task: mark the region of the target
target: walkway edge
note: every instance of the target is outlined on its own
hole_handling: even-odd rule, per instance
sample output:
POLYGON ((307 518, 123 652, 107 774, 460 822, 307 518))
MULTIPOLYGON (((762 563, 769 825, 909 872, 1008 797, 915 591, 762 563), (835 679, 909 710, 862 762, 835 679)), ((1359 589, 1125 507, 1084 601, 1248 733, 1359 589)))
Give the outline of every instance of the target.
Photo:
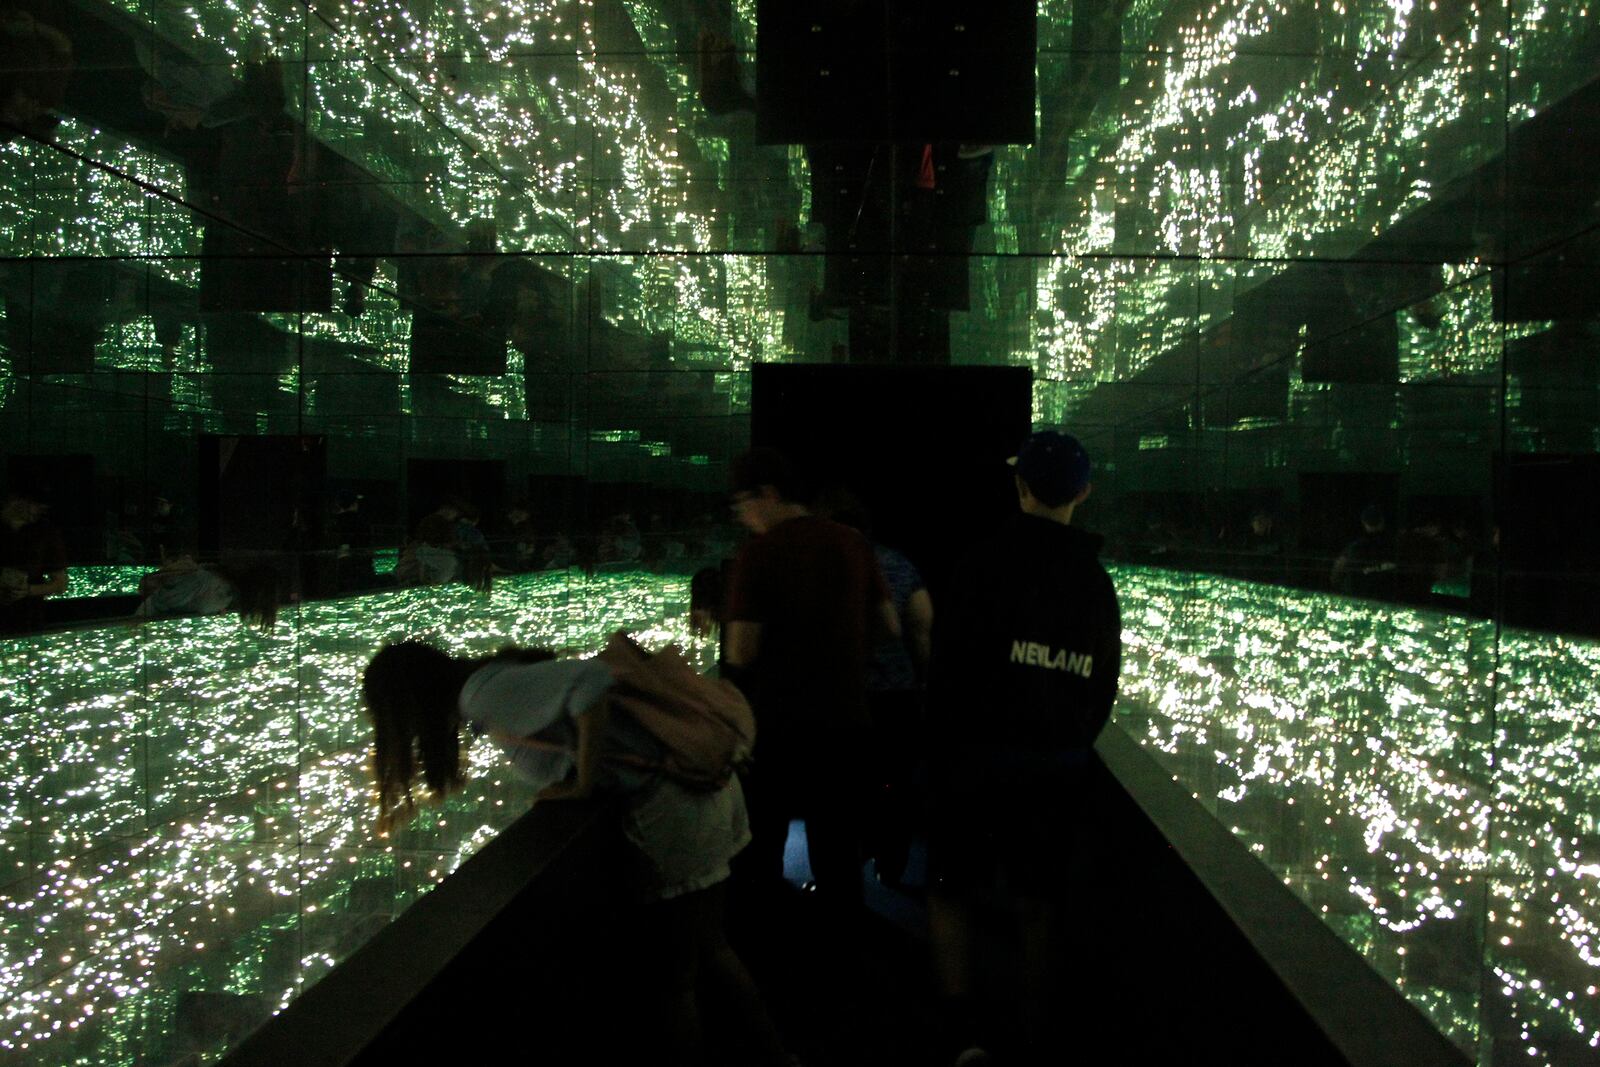
POLYGON ((1473 1062, 1411 1003, 1352 950, 1197 801, 1143 747, 1114 721, 1100 735, 1096 748, 1110 770, 1284 984, 1347 1059, 1357 1067, 1467 1067, 1473 1062))
POLYGON ((223 1057, 222 1067, 340 1067, 353 1061, 428 985, 462 951, 536 879, 551 868, 607 811, 602 803, 538 803, 322 978, 223 1057))

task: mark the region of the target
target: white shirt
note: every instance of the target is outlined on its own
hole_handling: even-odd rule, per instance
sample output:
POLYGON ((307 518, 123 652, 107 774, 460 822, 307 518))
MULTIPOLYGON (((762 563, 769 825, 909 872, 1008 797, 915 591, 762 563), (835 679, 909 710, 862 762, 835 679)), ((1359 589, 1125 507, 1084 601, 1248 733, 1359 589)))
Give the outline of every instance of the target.
POLYGON ((521 737, 538 735, 538 739, 565 746, 568 751, 558 752, 505 743, 499 746, 520 775, 539 788, 562 782, 573 769, 576 740, 575 719, 596 705, 615 681, 610 667, 598 660, 554 660, 538 663, 525 663, 509 658, 484 665, 471 675, 463 687, 458 703, 462 719, 481 732, 521 737))

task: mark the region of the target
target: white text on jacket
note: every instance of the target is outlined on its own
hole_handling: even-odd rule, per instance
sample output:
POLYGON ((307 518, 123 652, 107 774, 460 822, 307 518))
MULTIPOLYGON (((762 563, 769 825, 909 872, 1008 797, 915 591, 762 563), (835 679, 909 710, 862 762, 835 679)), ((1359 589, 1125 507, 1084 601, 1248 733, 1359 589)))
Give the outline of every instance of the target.
POLYGON ((1069 653, 1066 649, 1054 650, 1047 646, 1031 642, 1013 641, 1010 659, 1012 663, 1062 670, 1078 674, 1085 678, 1091 677, 1092 669, 1092 653, 1069 653))

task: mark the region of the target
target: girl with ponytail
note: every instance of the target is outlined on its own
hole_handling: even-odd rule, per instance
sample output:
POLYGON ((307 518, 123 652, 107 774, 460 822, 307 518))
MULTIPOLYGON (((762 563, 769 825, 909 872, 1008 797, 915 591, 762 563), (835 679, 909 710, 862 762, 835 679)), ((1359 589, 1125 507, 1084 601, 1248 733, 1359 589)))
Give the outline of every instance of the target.
POLYGON ((718 984, 747 1028, 754 1064, 791 1065, 751 978, 726 938, 722 911, 730 861, 750 840, 744 799, 736 776, 724 788, 697 792, 650 768, 663 762, 660 743, 626 714, 611 715, 608 694, 616 678, 600 659, 558 659, 548 650, 510 649, 488 658, 456 657, 422 642, 404 641, 383 647, 363 672, 363 698, 375 731, 373 762, 381 833, 400 827, 414 815, 419 791, 439 801, 464 785, 463 730, 490 737, 519 774, 540 788, 539 799, 579 799, 600 791, 621 794, 624 831, 638 858, 638 892, 652 910, 668 1000, 663 1040, 678 1065, 705 1061, 696 989, 701 976, 718 984))

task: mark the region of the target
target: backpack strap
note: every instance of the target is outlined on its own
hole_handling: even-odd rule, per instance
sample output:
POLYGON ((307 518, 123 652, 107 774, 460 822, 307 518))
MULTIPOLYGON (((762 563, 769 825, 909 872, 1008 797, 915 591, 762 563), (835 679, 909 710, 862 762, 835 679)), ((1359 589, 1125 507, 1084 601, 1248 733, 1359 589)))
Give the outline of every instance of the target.
MULTIPOLYGON (((575 754, 571 747, 557 743, 542 740, 532 736, 520 736, 494 732, 489 732, 483 735, 501 746, 511 748, 524 748, 538 751, 559 753, 571 756, 575 754)), ((628 753, 607 753, 603 758, 609 762, 657 773, 673 774, 672 769, 665 764, 628 753)))
POLYGON ((554 742, 544 741, 532 736, 523 736, 494 732, 482 734, 503 747, 518 747, 541 751, 564 753, 568 755, 576 755, 571 747, 554 742))
MULTIPOLYGON (((702 780, 685 774, 665 762, 654 761, 629 753, 608 753, 603 758, 608 762, 666 776, 683 784, 702 789, 714 785, 718 787, 726 784, 726 780, 714 783, 702 780)), ((493 732, 482 734, 501 746, 511 748, 525 748, 537 751, 561 753, 571 756, 575 754, 570 747, 553 742, 544 741, 532 736, 522 736, 493 732)))

